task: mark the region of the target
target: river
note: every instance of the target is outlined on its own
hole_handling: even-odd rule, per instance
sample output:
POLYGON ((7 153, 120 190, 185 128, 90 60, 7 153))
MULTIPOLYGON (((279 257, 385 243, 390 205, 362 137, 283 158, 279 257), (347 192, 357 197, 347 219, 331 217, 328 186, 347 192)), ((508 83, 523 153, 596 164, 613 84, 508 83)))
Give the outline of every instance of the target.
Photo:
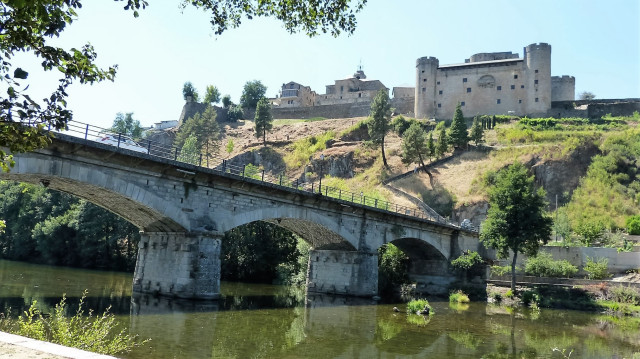
POLYGON ((428 318, 393 312, 394 306, 404 309, 402 304, 377 304, 370 300, 317 295, 306 297, 303 291, 283 286, 223 282, 221 286, 222 298, 214 302, 197 302, 131 295, 132 274, 55 267, 0 260, 0 313, 11 307, 14 315, 21 312, 35 299, 42 311, 50 311, 65 292, 73 313, 84 290, 88 290, 87 303, 94 311, 101 312, 109 306, 119 321, 142 338, 152 338, 148 343, 121 357, 129 359, 146 358, 162 359, 177 358, 387 358, 564 358, 552 348, 566 349, 565 356, 572 350, 571 358, 635 358, 632 353, 640 352, 640 335, 637 318, 620 321, 603 315, 573 311, 544 309, 537 311, 524 308, 514 309, 482 303, 451 307, 448 302, 431 301, 436 314, 428 318))

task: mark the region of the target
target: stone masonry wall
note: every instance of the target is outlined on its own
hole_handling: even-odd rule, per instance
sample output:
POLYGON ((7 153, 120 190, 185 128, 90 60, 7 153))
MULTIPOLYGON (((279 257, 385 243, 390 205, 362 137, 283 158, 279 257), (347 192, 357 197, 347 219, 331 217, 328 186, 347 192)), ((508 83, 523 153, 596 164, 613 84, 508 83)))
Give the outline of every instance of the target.
POLYGON ((377 254, 350 251, 311 250, 310 255, 309 266, 307 276, 307 291, 314 292, 333 293, 338 294, 360 296, 372 296, 377 295, 378 277, 378 261, 377 254))

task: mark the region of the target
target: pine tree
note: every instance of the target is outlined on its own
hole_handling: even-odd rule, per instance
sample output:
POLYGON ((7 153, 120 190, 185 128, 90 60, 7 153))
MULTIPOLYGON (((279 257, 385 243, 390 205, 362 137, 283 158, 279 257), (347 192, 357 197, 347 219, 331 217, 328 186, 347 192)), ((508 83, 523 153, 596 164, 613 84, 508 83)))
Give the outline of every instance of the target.
POLYGON ((436 155, 436 147, 435 143, 433 139, 433 133, 432 130, 429 134, 429 137, 427 145, 428 149, 428 153, 430 161, 432 160, 430 159, 436 155))
POLYGON ((493 115, 491 120, 492 122, 491 128, 493 128, 491 129, 495 128, 497 120, 497 117, 494 115, 493 115))
POLYGON ((195 137, 195 145, 199 152, 203 149, 207 160, 214 155, 218 153, 220 145, 221 130, 216 118, 216 110, 211 106, 207 106, 204 112, 195 114, 192 118, 187 119, 179 128, 174 144, 178 148, 182 148, 189 137, 195 137))
POLYGON ((456 108, 452 123, 450 129, 449 137, 451 144, 455 147, 462 147, 466 148, 469 141, 469 137, 467 132, 467 128, 461 108, 461 104, 457 104, 456 108))
POLYGON ((439 158, 443 156, 448 150, 449 145, 447 137, 445 128, 443 127, 442 127, 439 134, 438 138, 438 142, 436 146, 436 156, 439 158))
POLYGON ((406 164, 419 163, 421 167, 426 167, 422 157, 428 155, 429 150, 425 136, 426 134, 418 122, 413 122, 408 129, 404 132, 402 144, 402 162, 406 164))
POLYGON ((382 157, 384 166, 388 168, 387 162, 384 149, 384 139, 390 128, 391 108, 390 101, 388 95, 388 90, 382 88, 375 97, 371 105, 371 111, 368 126, 369 134, 373 143, 377 145, 381 146, 382 157))
POLYGON ((255 134, 258 139, 262 136, 263 140, 263 146, 266 146, 266 132, 273 128, 273 118, 271 112, 271 106, 267 98, 263 97, 257 102, 255 117, 255 134))
POLYGON ((470 130, 470 137, 472 141, 474 141, 475 145, 477 146, 485 140, 483 140, 484 132, 482 126, 481 126, 477 116, 473 118, 473 123, 470 130))

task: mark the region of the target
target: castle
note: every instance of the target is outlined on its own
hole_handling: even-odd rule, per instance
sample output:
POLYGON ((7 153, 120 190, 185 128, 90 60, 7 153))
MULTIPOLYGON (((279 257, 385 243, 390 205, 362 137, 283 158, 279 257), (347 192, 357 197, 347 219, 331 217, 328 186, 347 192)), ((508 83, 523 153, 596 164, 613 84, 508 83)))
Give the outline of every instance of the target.
POLYGON ((523 58, 509 52, 483 53, 473 55, 462 64, 440 65, 436 57, 420 57, 416 63, 416 79, 414 115, 419 118, 451 119, 458 103, 464 112, 468 116, 479 114, 495 115, 502 114, 511 114, 519 116, 546 116, 551 108, 552 101, 572 101, 575 97, 575 78, 570 76, 551 77, 551 46, 545 43, 526 45, 523 58))
MULTIPOLYGON (((575 97, 575 78, 571 76, 551 76, 551 46, 545 43, 526 45, 523 58, 510 52, 481 53, 473 55, 462 64, 440 65, 436 57, 421 57, 416 62, 416 87, 393 87, 392 105, 398 113, 410 115, 420 118, 451 119, 458 102, 467 116, 479 114, 495 115, 499 114, 523 116, 544 116, 550 113, 553 101, 573 101, 575 97)), ((360 67, 357 72, 348 78, 334 81, 333 85, 326 85, 326 94, 318 94, 309 87, 295 82, 290 82, 282 85, 280 96, 272 100, 274 107, 274 116, 303 118, 317 116, 329 117, 350 115, 367 116, 370 103, 380 89, 390 90, 378 80, 368 80, 360 67)))

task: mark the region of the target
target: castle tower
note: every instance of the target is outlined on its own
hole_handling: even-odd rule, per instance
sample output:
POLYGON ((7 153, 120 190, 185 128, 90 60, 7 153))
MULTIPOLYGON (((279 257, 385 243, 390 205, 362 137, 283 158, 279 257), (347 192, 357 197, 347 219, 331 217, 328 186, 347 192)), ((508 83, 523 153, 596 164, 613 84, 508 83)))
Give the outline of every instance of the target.
POLYGON ((414 110, 416 118, 426 118, 435 116, 435 98, 437 70, 439 66, 439 60, 434 57, 420 57, 416 63, 416 76, 415 99, 415 108, 414 110))
POLYGON ((527 92, 526 99, 525 114, 530 115, 545 115, 551 107, 551 45, 544 43, 527 45, 524 49, 525 77, 527 92))
POLYGON ((551 79, 551 83, 552 87, 551 92, 551 101, 575 101, 575 77, 566 75, 562 76, 553 76, 551 79))

